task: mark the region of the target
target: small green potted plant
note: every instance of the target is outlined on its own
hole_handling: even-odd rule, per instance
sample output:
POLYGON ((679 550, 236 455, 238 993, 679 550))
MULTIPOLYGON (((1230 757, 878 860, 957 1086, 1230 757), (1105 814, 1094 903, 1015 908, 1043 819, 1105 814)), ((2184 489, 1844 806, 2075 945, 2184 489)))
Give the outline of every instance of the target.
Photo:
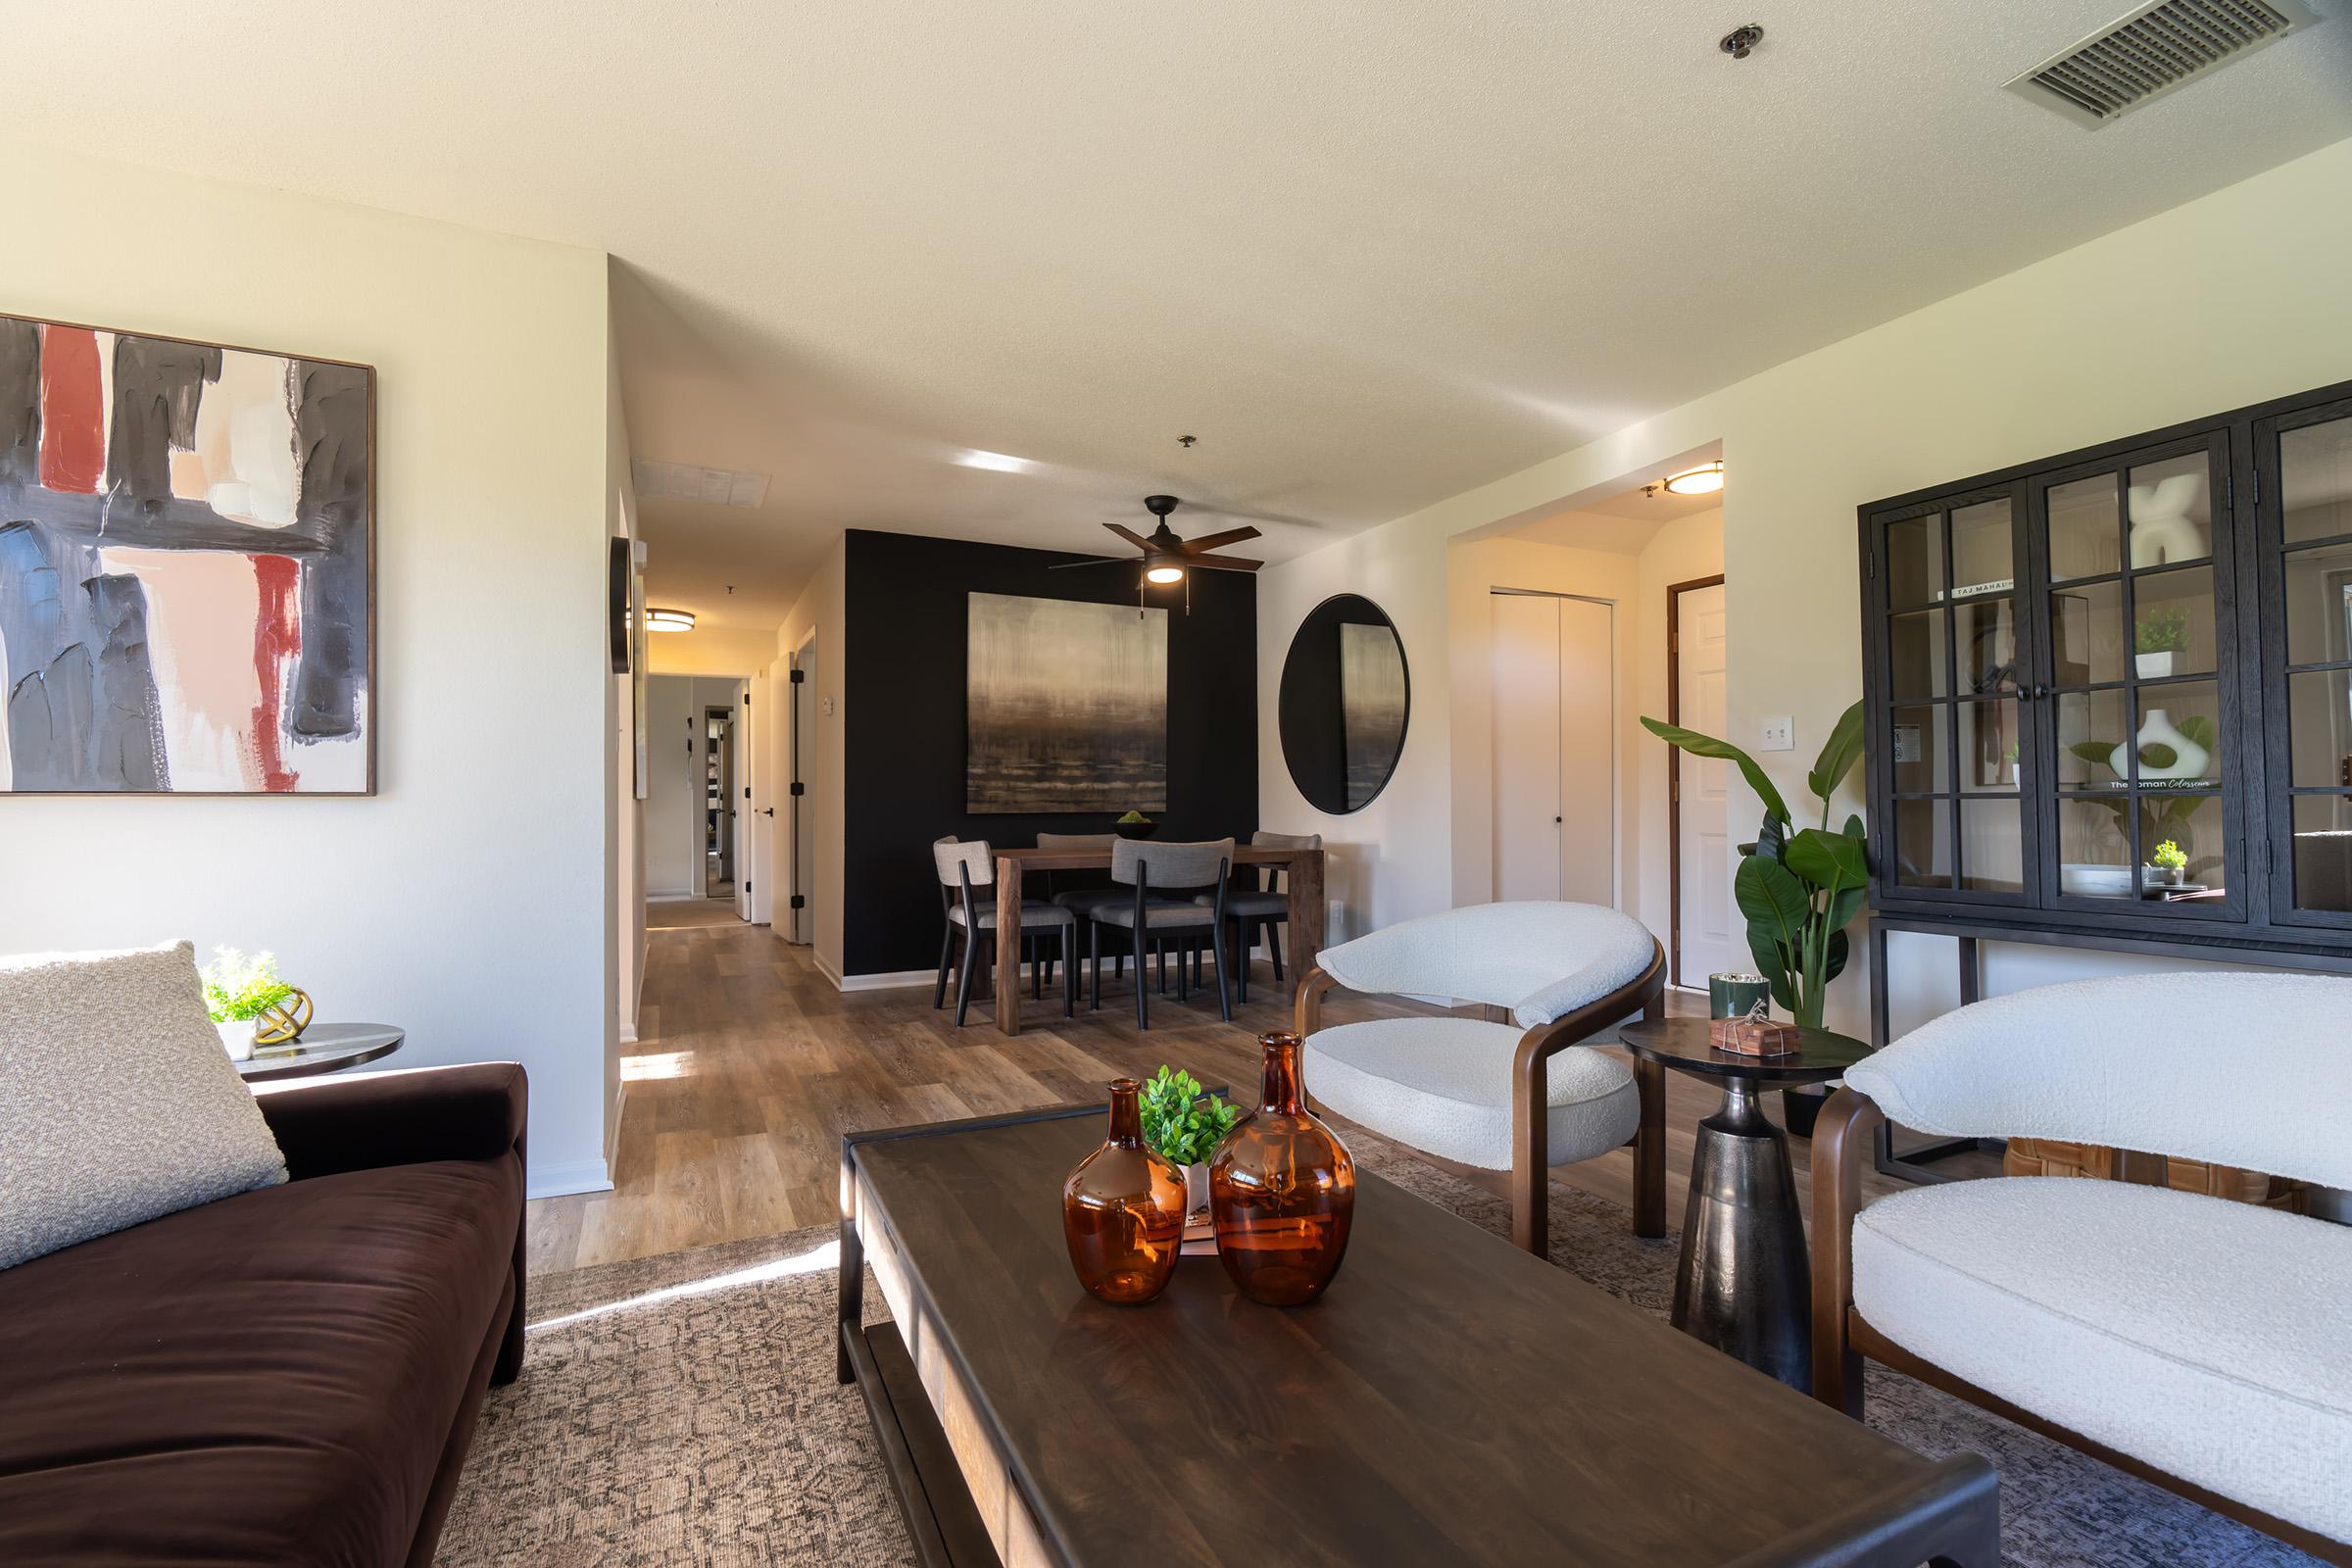
POLYGON ((279 979, 273 955, 265 952, 248 958, 235 948, 216 948, 213 961, 200 971, 208 1010, 231 1060, 251 1059, 257 1023, 261 1015, 292 995, 295 988, 279 979))
POLYGON ((2150 880, 2162 886, 2179 887, 2183 883, 2187 859, 2185 854, 2174 840, 2166 839, 2151 852, 2149 859, 2150 880))
POLYGON ((1132 809, 1115 819, 1113 824, 1114 830, 1121 838, 1131 840, 1143 840, 1151 838, 1155 831, 1157 824, 1138 811, 1132 809))
POLYGON ((1188 1215, 1199 1215, 1208 1204, 1208 1161, 1225 1135, 1242 1119, 1242 1113, 1219 1097, 1206 1095, 1192 1074, 1162 1064, 1155 1075, 1144 1082, 1139 1103, 1146 1146, 1185 1169, 1188 1197, 1188 1215))
POLYGON ((2173 675, 2178 661, 2186 654, 2189 642, 2186 611, 2177 606, 2160 606, 2141 612, 2137 617, 2134 640, 2136 675, 2144 680, 2173 675))

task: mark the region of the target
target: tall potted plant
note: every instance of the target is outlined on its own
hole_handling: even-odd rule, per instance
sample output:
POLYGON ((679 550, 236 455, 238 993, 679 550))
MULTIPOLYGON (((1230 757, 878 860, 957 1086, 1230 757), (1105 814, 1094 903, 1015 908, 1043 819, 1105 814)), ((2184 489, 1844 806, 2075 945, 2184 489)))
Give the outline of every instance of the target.
MULTIPOLYGON (((1801 1026, 1821 1028, 1828 986, 1844 970, 1850 953, 1846 928, 1866 897, 1869 872, 1862 818, 1850 813, 1838 831, 1831 831, 1832 797, 1863 756, 1863 707, 1858 701, 1838 718, 1806 779, 1809 792, 1820 801, 1820 825, 1797 828, 1778 788, 1751 757, 1729 742, 1646 717, 1641 721, 1652 734, 1691 754, 1735 762, 1765 808, 1756 843, 1744 846, 1734 885, 1735 900, 1747 922, 1747 941, 1758 971, 1770 983, 1774 1001, 1801 1026)), ((1792 1132, 1808 1133, 1818 1098, 1802 1102, 1792 1093, 1785 1098, 1792 1132)))

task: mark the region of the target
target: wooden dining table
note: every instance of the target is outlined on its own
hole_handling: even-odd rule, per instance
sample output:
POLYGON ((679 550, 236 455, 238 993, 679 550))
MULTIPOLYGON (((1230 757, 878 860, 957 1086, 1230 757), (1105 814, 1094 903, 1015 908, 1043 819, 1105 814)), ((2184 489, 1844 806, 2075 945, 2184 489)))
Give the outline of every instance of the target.
MULTIPOLYGON (((1020 933, 1024 872, 1110 869, 1110 849, 998 848, 996 853, 997 931, 994 1000, 999 1031, 1010 1037, 1021 1033, 1022 987, 1020 983, 1021 941, 1001 939, 1003 933, 1020 933)), ((1317 849, 1237 846, 1232 859, 1237 866, 1277 866, 1284 869, 1289 907, 1286 949, 1290 987, 1295 991, 1300 977, 1312 970, 1319 956, 1324 931, 1324 851, 1317 849)), ((1075 955, 1063 984, 1075 984, 1075 955)), ((1143 983, 1141 958, 1136 964, 1138 984, 1143 983)))

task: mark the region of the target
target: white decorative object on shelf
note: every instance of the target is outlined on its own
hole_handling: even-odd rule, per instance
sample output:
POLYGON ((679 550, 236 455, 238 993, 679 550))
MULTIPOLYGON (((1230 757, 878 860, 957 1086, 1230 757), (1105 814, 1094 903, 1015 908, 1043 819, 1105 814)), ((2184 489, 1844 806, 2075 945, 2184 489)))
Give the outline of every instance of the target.
POLYGON ((257 1020, 248 1018, 240 1020, 227 1020, 216 1021, 215 1025, 221 1043, 229 1058, 234 1061, 250 1060, 254 1051, 257 1020))
POLYGON ((2166 709, 2149 709, 2134 742, 2119 743, 2110 754, 2108 764, 2120 778, 2129 775, 2131 750, 2136 745, 2142 758, 2138 775, 2141 780, 2205 778, 2211 754, 2171 724, 2166 709), (2174 752, 2174 761, 2160 766, 2145 760, 2146 752, 2153 746, 2163 746, 2174 752))
POLYGON ((2150 679, 2168 677, 2174 673, 2176 655, 2174 651, 2168 650, 2159 652, 2135 654, 2134 659, 2136 676, 2141 679, 2150 679))
POLYGON ((2131 484, 2128 491, 2131 565, 2135 569, 2204 558, 2210 551, 2201 528, 2186 515, 2203 483, 2203 474, 2185 473, 2167 476, 2151 485, 2131 484))

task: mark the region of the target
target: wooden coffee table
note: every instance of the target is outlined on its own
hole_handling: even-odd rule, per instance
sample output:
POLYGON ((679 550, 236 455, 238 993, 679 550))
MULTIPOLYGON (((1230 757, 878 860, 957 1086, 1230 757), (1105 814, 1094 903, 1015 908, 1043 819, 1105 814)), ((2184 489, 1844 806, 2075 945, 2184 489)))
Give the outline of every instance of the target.
POLYGON ((843 1143, 839 1370, 862 1391, 919 1559, 929 1565, 1489 1564, 1912 1567, 1924 1561, 1985 1568, 1998 1564, 1996 1480, 1980 1456, 1928 1460, 1361 1168, 1350 1251, 1327 1298, 1300 1310, 1265 1308, 1240 1298, 1213 1258, 1186 1258, 1161 1298, 1135 1308, 1091 1299, 1072 1275, 1061 1233, 1058 1191, 1070 1167, 1102 1138, 1103 1110, 1086 1107, 851 1135, 843 1143), (869 1263, 895 1322, 862 1327, 862 1268, 869 1263))

